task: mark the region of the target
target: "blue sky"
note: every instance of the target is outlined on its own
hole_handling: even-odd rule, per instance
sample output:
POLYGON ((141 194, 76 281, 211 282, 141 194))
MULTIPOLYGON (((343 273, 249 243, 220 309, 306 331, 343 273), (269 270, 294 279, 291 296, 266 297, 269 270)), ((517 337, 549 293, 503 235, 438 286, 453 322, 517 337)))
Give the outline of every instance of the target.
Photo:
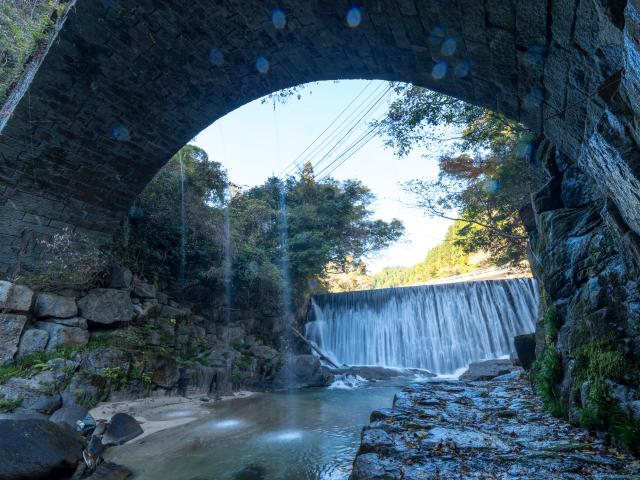
MULTIPOLYGON (((231 181, 240 185, 252 186, 263 183, 269 175, 278 174, 312 143, 316 138, 358 94, 364 91, 352 105, 357 105, 370 94, 384 91, 385 82, 371 82, 359 80, 311 84, 302 92, 299 100, 294 97, 284 104, 266 104, 256 100, 228 114, 200 133, 192 142, 207 151, 210 158, 223 164, 228 171, 231 181)), ((388 220, 394 217, 403 221, 406 229, 405 235, 398 243, 367 260, 368 271, 375 272, 386 266, 414 264, 424 259, 426 251, 442 240, 451 221, 425 217, 421 211, 409 206, 412 198, 402 191, 400 184, 414 178, 435 179, 438 172, 434 152, 415 152, 400 160, 392 151, 384 146, 381 138, 377 136, 330 175, 337 179, 357 178, 370 188, 377 198, 373 206, 377 218, 388 220)), ((358 132, 365 132, 369 119, 382 116, 388 104, 384 100, 360 123, 352 137, 355 141, 358 132)), ((330 156, 318 165, 317 172, 330 163, 336 156, 330 156)))

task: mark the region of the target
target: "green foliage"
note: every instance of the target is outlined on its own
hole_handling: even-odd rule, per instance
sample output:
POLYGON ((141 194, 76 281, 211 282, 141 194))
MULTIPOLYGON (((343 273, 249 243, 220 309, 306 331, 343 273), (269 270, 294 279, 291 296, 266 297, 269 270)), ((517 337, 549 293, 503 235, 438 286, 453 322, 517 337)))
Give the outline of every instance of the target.
POLYGON ((299 177, 290 177, 283 181, 272 177, 263 184, 241 192, 229 183, 225 173, 219 164, 209 161, 205 152, 193 146, 186 146, 160 171, 136 201, 137 213, 118 232, 115 249, 119 258, 134 271, 163 278, 175 286, 180 276, 180 253, 182 226, 180 217, 181 165, 183 164, 186 214, 186 273, 181 287, 191 301, 204 303, 223 296, 225 240, 228 238, 232 277, 233 304, 270 317, 281 313, 281 267, 282 247, 278 227, 280 194, 286 190, 290 277, 297 302, 328 271, 347 271, 361 266, 361 259, 366 255, 386 247, 402 234, 403 228, 398 220, 386 222, 372 218, 370 207, 375 197, 361 182, 353 180, 339 182, 330 178, 319 182, 315 180, 311 166, 307 165, 299 177), (225 228, 225 207, 230 219, 229 233, 225 228), (235 193, 225 197, 225 189, 235 193))
POLYGON ((456 133, 448 151, 439 156, 440 175, 437 181, 413 180, 405 184, 405 189, 415 197, 415 204, 432 216, 462 221, 465 225, 460 229, 458 243, 467 252, 488 252, 493 264, 517 266, 526 259, 527 236, 519 216, 519 210, 530 202, 531 193, 537 190, 543 179, 542 167, 532 163, 533 136, 520 125, 498 114, 423 88, 404 84, 396 84, 398 98, 391 105, 386 117, 376 124, 386 138, 386 144, 403 157, 414 149, 434 146, 437 141, 440 148, 453 129, 456 133))
POLYGON ((134 207, 116 235, 114 249, 119 260, 135 271, 162 278, 175 280, 180 276, 181 262, 182 221, 180 205, 183 179, 184 188, 187 283, 194 284, 209 278, 211 266, 217 264, 221 254, 222 224, 222 212, 220 206, 228 183, 226 174, 219 163, 210 161, 206 153, 200 148, 189 145, 184 147, 163 167, 136 200, 134 207))
POLYGON ((543 314, 543 324, 545 336, 545 346, 540 358, 536 360, 532 368, 532 380, 536 392, 541 399, 545 408, 555 416, 563 418, 567 416, 566 408, 562 404, 556 392, 555 387, 562 373, 562 367, 561 360, 555 345, 558 333, 558 318, 557 313, 554 308, 547 307, 543 314))
POLYGON ((624 357, 610 339, 601 339, 576 348, 574 353, 576 360, 576 387, 579 388, 585 381, 587 385, 586 403, 582 405, 580 412, 580 424, 586 428, 599 429, 607 429, 612 423, 613 415, 620 415, 619 410, 610 397, 606 381, 619 381, 624 367, 624 357))
POLYGON ((63 16, 65 5, 63 1, 53 0, 10 0, 0 2, 0 105, 4 102, 13 85, 21 76, 30 58, 41 44, 48 38, 55 19, 63 16))
POLYGON ((36 374, 51 368, 46 362, 56 358, 61 358, 70 359, 79 350, 68 347, 61 347, 52 352, 36 352, 15 360, 12 364, 0 368, 0 384, 4 384, 8 379, 16 377, 30 377, 36 374))
POLYGON ((104 367, 99 374, 108 380, 117 382, 121 381, 124 377, 121 367, 104 367))
POLYGON ((21 396, 14 399, 8 399, 0 395, 0 413, 9 413, 13 411, 13 410, 21 405, 25 397, 21 396))
POLYGON ((471 263, 471 254, 461 245, 461 230, 467 225, 462 222, 455 222, 448 230, 443 242, 428 251, 425 260, 411 267, 387 267, 373 276, 373 288, 383 288, 424 283, 436 279, 472 272, 482 267, 481 263, 471 263))
POLYGON ((545 408, 553 415, 559 417, 566 417, 566 410, 561 403, 557 395, 554 387, 562 371, 560 358, 557 351, 553 345, 548 345, 544 350, 540 359, 537 359, 533 367, 535 391, 542 401, 545 408))

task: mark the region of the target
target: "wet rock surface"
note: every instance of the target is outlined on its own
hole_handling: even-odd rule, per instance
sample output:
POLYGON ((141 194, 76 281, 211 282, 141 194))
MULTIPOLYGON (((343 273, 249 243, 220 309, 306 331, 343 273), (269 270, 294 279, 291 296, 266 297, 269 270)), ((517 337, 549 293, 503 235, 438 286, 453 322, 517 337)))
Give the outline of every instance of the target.
POLYGON ((501 375, 507 374, 514 370, 515 368, 512 361, 508 359, 494 359, 479 362, 475 362, 469 365, 468 369, 460 376, 460 380, 467 381, 477 381, 490 380, 501 375))
POLYGON ((634 458, 607 445, 584 430, 575 428, 545 412, 527 383, 516 372, 488 381, 465 382, 433 380, 423 384, 414 384, 396 395, 393 407, 372 412, 370 425, 363 429, 360 449, 355 460, 351 480, 392 479, 557 479, 608 478, 631 479, 640 477, 640 463, 634 458))
POLYGON ((82 448, 79 438, 75 433, 48 421, 32 419, 34 420, 0 420, 0 478, 7 480, 67 478, 74 470, 78 461, 80 461, 82 448))

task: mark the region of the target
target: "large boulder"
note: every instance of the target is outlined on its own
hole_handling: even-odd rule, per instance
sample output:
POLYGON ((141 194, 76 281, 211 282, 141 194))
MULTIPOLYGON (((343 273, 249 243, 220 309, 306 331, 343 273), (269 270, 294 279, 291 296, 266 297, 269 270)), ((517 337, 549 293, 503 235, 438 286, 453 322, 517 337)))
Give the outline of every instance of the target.
POLYGON ((133 277, 132 273, 129 269, 125 268, 120 265, 115 265, 111 267, 110 275, 108 281, 108 286, 111 288, 119 289, 123 288, 126 289, 130 287, 132 282, 133 277))
POLYGON ((304 355, 291 355, 285 358, 284 363, 278 372, 274 381, 275 386, 279 388, 299 388, 319 386, 325 386, 330 384, 332 377, 322 368, 318 359, 309 353, 304 355))
POLYGON ((134 316, 134 311, 129 292, 125 290, 109 289, 94 289, 78 301, 81 316, 85 318, 91 322, 108 325, 120 322, 130 322, 134 316))
POLYGON ((22 331, 27 320, 27 317, 23 315, 4 313, 0 313, 0 366, 4 366, 12 361, 17 351, 22 331))
POLYGON ((519 335, 514 337, 514 343, 518 359, 520 364, 525 370, 529 370, 532 366, 536 358, 535 352, 536 346, 535 333, 531 333, 529 334, 519 335))
POLYGON ((49 293, 40 293, 37 297, 34 308, 34 313, 36 317, 41 318, 49 317, 66 318, 70 318, 75 316, 78 314, 78 310, 75 299, 70 297, 66 297, 49 293))
POLYGON ((516 368, 510 359, 495 359, 493 360, 487 360, 470 364, 468 369, 458 378, 463 381, 481 381, 490 380, 501 375, 509 373, 516 368))
POLYGON ((23 334, 18 347, 18 358, 20 358, 37 352, 41 352, 45 350, 49 339, 49 335, 47 331, 38 329, 28 329, 23 334))
POLYGON ((57 410, 50 416, 49 420, 57 424, 62 425, 66 424, 74 429, 76 428, 76 422, 85 418, 89 411, 86 408, 79 405, 67 405, 57 410))
POLYGON ((52 352, 61 347, 80 347, 85 345, 88 343, 90 335, 88 331, 81 328, 64 326, 56 323, 44 322, 37 322, 36 325, 38 329, 48 332, 49 336, 49 340, 46 349, 48 352, 52 352))
POLYGON ((81 458, 82 447, 79 437, 72 431, 47 420, 30 419, 26 420, 0 420, 0 478, 4 480, 47 479, 63 478, 71 476, 81 458))
POLYGON ((11 283, 11 282, 0 280, 0 310, 5 311, 13 311, 25 313, 29 311, 32 303, 34 292, 26 286, 11 283))
POLYGON ((111 419, 105 431, 102 441, 104 445, 120 445, 142 434, 143 430, 135 418, 125 413, 116 413, 111 419))

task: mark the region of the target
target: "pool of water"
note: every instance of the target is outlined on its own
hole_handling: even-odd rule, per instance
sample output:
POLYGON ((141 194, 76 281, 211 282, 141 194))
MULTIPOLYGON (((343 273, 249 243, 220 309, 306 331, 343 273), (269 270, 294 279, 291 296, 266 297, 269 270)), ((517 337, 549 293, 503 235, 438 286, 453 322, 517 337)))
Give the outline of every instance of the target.
POLYGON ((347 479, 359 444, 361 429, 368 421, 371 410, 391 406, 394 394, 410 380, 397 380, 390 382, 369 382, 352 389, 342 388, 310 390, 287 393, 258 394, 251 397, 213 404, 211 414, 195 422, 151 435, 139 441, 109 450, 109 458, 132 469, 136 479, 207 480, 247 479, 292 480, 330 480, 347 479))

